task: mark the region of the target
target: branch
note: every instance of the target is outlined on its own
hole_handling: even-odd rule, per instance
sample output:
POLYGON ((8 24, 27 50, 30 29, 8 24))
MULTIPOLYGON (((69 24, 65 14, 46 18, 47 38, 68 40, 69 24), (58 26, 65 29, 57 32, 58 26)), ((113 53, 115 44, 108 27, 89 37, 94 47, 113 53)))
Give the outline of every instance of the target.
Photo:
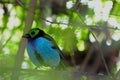
MULTIPOLYGON (((13 72, 12 73, 11 80, 19 80, 20 70, 24 55, 24 52, 27 41, 26 39, 22 39, 19 45, 19 47, 16 57, 16 58, 15 62, 16 60, 15 65, 13 72)), ((36 7, 37 1, 35 0, 31 0, 29 5, 28 14, 26 18, 25 26, 24 31, 24 35, 27 31, 28 32, 29 29, 31 28, 34 17, 34 15, 36 7)))
POLYGON ((69 25, 66 23, 58 22, 54 22, 44 19, 46 18, 40 17, 40 19, 45 20, 43 21, 48 22, 52 24, 60 24, 69 25))
POLYGON ((24 7, 23 3, 19 0, 16 0, 17 3, 22 7, 24 7))

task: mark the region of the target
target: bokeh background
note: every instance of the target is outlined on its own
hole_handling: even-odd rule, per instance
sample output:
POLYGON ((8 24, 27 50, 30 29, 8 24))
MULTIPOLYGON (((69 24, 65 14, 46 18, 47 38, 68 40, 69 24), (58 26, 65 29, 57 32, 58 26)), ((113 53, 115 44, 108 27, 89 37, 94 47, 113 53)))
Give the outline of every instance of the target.
POLYGON ((119 55, 120 49, 120 0, 0 0, 0 80, 56 80, 96 80, 96 78, 100 80, 107 79, 119 80, 120 59, 119 55), (43 67, 37 71, 35 67, 29 59, 27 52, 25 48, 27 40, 21 38, 24 33, 27 33, 30 28, 35 28, 35 27, 39 28, 43 30, 54 38, 59 47, 63 53, 66 70, 52 70, 49 68, 43 67))

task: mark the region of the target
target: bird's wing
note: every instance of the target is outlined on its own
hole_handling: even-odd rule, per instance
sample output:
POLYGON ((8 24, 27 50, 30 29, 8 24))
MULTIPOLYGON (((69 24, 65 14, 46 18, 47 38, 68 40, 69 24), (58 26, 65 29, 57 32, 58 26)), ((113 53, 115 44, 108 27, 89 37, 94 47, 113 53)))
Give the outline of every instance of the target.
POLYGON ((43 37, 51 41, 53 45, 52 48, 58 50, 60 54, 59 54, 62 59, 64 59, 63 54, 59 47, 57 45, 55 41, 52 37, 47 34, 46 33, 43 37))
POLYGON ((55 49, 57 49, 59 52, 60 57, 63 61, 64 60, 64 61, 65 62, 61 61, 60 62, 61 65, 58 67, 62 66, 62 68, 65 68, 66 59, 64 57, 62 52, 58 46, 57 45, 54 39, 50 36, 46 34, 44 37, 45 38, 51 41, 53 44, 52 48, 55 49))

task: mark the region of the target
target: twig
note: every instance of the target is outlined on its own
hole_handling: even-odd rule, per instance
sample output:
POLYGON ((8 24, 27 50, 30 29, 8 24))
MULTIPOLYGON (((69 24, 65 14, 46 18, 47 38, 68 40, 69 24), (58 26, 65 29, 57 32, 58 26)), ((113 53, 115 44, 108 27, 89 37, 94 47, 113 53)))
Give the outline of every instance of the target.
POLYGON ((106 70, 111 79, 115 80, 115 78, 114 77, 110 75, 110 71, 107 65, 104 57, 103 52, 100 45, 99 44, 99 43, 96 37, 92 31, 90 31, 95 39, 98 45, 98 47, 100 50, 101 57, 106 70))
POLYGON ((105 60, 104 57, 103 53, 100 46, 98 41, 96 37, 92 31, 90 31, 93 36, 95 39, 97 43, 100 50, 101 57, 105 66, 107 73, 110 74, 110 72, 107 65, 105 60))
POLYGON ((24 7, 23 3, 19 0, 16 0, 16 1, 20 6, 24 7))
POLYGON ((110 72, 107 65, 105 60, 104 57, 103 53, 99 44, 99 42, 96 37, 92 31, 90 27, 89 27, 85 24, 84 19, 83 21, 81 17, 78 12, 78 15, 80 18, 82 25, 84 25, 85 28, 89 28, 88 29, 95 39, 97 43, 100 50, 101 57, 105 66, 107 73, 110 74, 110 72))
POLYGON ((47 22, 54 24, 60 24, 69 25, 67 23, 57 22, 53 22, 43 18, 44 17, 41 17, 39 18, 47 22))

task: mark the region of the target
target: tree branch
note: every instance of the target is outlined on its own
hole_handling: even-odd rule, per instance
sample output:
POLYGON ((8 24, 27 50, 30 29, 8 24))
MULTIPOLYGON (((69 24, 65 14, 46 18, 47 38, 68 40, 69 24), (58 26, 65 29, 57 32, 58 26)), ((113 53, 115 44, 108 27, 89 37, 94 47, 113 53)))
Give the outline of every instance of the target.
MULTIPOLYGON (((19 80, 20 71, 22 62, 23 61, 24 53, 25 48, 27 41, 26 39, 22 39, 19 45, 19 47, 16 57, 16 61, 15 59, 16 63, 15 61, 15 67, 12 74, 11 79, 12 80, 19 80)), ((37 1, 35 0, 31 0, 29 6, 28 10, 28 14, 26 18, 25 26, 24 31, 24 35, 27 31, 28 33, 28 30, 31 28, 34 17, 35 9, 36 9, 37 1)))

